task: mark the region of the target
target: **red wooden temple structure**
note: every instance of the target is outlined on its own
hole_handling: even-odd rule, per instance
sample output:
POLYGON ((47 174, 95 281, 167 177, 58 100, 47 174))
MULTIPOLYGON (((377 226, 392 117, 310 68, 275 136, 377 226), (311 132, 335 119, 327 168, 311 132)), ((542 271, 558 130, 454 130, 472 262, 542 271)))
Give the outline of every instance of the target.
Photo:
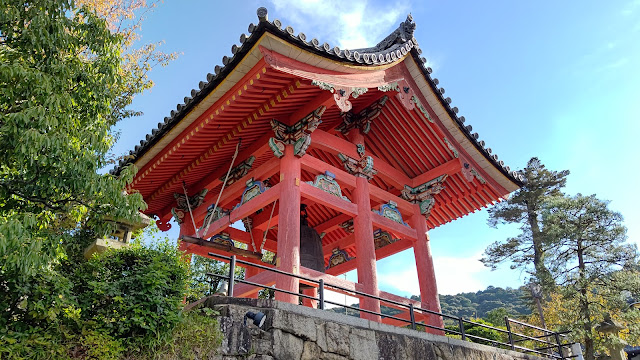
MULTIPOLYGON (((378 291, 376 260, 413 248, 423 308, 440 311, 428 234, 429 230, 499 201, 521 185, 520 175, 509 170, 460 117, 425 63, 413 32, 416 26, 410 16, 391 34, 374 47, 347 51, 319 42, 267 18, 267 9, 259 8, 258 21, 222 61, 176 109, 111 172, 117 175, 122 167, 133 163, 139 170, 128 190, 140 192, 149 206, 145 213, 156 217, 159 228, 169 230, 172 216, 179 225, 184 251, 204 256, 213 251, 224 255, 235 254, 248 261, 264 264, 258 255, 263 249, 276 253, 273 267, 403 303, 411 300, 378 291), (325 272, 300 266, 301 204, 306 204, 307 223, 321 235, 325 272), (351 283, 336 276, 357 268, 358 283, 351 283), (247 250, 237 250, 229 240, 247 244, 247 250), (246 232, 230 226, 243 219, 246 232)), ((249 268, 245 277, 255 282, 298 293, 299 280, 249 268)), ((234 296, 256 297, 258 288, 238 284, 234 296)), ((359 301, 362 308, 379 312, 381 302, 365 298, 359 301)), ((298 303, 298 297, 277 292, 277 300, 298 303)), ((442 325, 440 318, 425 318, 435 325, 442 325)), ((364 314, 365 318, 380 321, 380 317, 364 314)), ((305 287, 304 291, 312 295, 315 289, 305 287)))

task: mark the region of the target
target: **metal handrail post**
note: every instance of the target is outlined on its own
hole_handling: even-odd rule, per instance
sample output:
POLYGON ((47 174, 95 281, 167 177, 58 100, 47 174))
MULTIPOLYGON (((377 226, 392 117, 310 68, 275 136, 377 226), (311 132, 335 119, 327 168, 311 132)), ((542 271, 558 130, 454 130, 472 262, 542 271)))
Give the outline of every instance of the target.
POLYGON ((413 303, 412 305, 410 302, 409 307, 410 313, 411 327, 414 331, 416 329, 416 325, 414 309, 413 303))
POLYGON ((228 295, 229 297, 233 297, 234 290, 235 274, 236 256, 232 254, 229 264, 230 264, 229 273, 228 280, 229 278, 228 291, 228 295))
POLYGON ((320 310, 324 310, 324 281, 325 280, 321 279, 319 281, 318 291, 318 295, 319 299, 318 307, 320 310))
POLYGON ((511 329, 510 323, 510 319, 506 316, 505 317, 505 322, 508 334, 509 342, 511 349, 515 351, 515 348, 513 336, 511 329))
POLYGON ((559 334, 556 332, 554 332, 554 335, 558 345, 558 349, 560 357, 560 358, 564 360, 565 358, 562 347, 562 345, 559 334))
POLYGON ((459 317, 458 319, 460 334, 461 332, 461 338, 462 340, 466 340, 466 335, 464 327, 464 322, 462 317, 459 317))

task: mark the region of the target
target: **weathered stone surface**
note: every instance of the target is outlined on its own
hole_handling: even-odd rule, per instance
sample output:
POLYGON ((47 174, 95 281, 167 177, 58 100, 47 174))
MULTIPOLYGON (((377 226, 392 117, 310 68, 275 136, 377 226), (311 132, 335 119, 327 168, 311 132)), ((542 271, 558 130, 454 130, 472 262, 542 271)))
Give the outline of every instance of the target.
POLYGON ((251 348, 251 342, 252 338, 250 333, 247 328, 232 318, 228 317, 219 317, 220 329, 223 334, 223 341, 220 350, 221 354, 226 355, 244 355, 248 353, 251 348))
POLYGON ((322 353, 322 351, 318 345, 314 342, 310 341, 306 341, 304 342, 303 351, 301 356, 301 360, 315 360, 319 359, 322 353))
POLYGON ((281 360, 351 360, 370 359, 389 360, 394 359, 447 360, 542 360, 537 357, 459 340, 403 328, 399 328, 333 313, 276 302, 268 302, 252 299, 236 299, 220 298, 221 302, 216 305, 215 299, 207 299, 222 312, 219 318, 220 327, 225 337, 217 355, 197 357, 218 360, 281 360), (261 311, 268 315, 265 324, 261 330, 251 324, 244 325, 243 318, 247 311, 261 311))
POLYGON ((289 333, 283 331, 279 329, 275 329, 273 333, 273 340, 274 350, 273 352, 276 359, 287 359, 296 360, 300 359, 303 351, 303 340, 289 333))
POLYGON ((323 360, 351 360, 347 357, 332 353, 323 353, 320 359, 323 360))
POLYGON ((349 342, 349 338, 350 328, 347 326, 335 323, 328 323, 325 325, 326 333, 327 351, 333 353, 343 355, 349 355, 350 351, 349 342))
POLYGON ((316 342, 317 344, 323 352, 327 352, 328 351, 326 335, 326 330, 325 323, 323 322, 321 323, 316 325, 317 340, 316 342))
POLYGON ((349 337, 349 346, 350 350, 349 354, 351 359, 356 360, 361 360, 378 359, 378 348, 374 331, 356 328, 352 328, 349 337))
POLYGON ((316 341, 317 335, 317 331, 315 322, 307 317, 287 312, 280 311, 273 314, 271 325, 273 328, 285 330, 286 331, 304 339, 305 340, 316 341))

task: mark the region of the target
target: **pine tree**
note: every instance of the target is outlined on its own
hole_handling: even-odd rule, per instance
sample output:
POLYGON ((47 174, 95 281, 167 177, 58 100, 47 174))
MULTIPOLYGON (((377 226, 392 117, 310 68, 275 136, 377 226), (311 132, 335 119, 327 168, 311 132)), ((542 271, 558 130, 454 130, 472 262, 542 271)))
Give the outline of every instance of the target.
POLYGON ((515 192, 508 200, 500 203, 489 210, 489 225, 496 228, 498 224, 521 224, 522 233, 515 237, 492 243, 485 251, 485 255, 481 260, 485 265, 495 269, 499 263, 512 260, 512 268, 523 268, 528 270, 535 280, 546 288, 552 287, 553 282, 544 261, 546 248, 545 243, 545 235, 540 225, 540 211, 545 200, 562 194, 561 190, 565 185, 569 170, 557 171, 552 171, 545 168, 538 158, 534 157, 528 163, 523 172, 525 183, 523 187, 515 192))

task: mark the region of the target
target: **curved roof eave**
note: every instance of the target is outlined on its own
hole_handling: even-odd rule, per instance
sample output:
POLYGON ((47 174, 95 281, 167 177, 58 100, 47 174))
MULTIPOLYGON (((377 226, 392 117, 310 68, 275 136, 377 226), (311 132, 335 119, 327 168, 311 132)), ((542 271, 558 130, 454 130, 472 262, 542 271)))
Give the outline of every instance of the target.
POLYGON ((192 89, 190 96, 184 97, 184 103, 177 105, 175 110, 149 134, 109 173, 117 176, 124 166, 135 163, 220 85, 254 47, 265 33, 269 33, 291 44, 317 55, 342 63, 365 67, 386 65, 401 61, 407 53, 410 53, 420 69, 425 79, 451 119, 456 123, 459 130, 495 168, 518 187, 523 185, 522 175, 516 171, 511 171, 489 148, 485 148, 484 141, 478 141, 478 133, 473 133, 470 125, 464 125, 465 119, 457 116, 457 108, 450 106, 451 99, 443 96, 444 90, 438 87, 438 79, 432 79, 430 75, 432 71, 426 64, 426 59, 420 56, 422 52, 413 34, 414 24, 410 16, 395 31, 374 47, 363 49, 349 50, 331 46, 326 42, 322 44, 315 38, 307 42, 305 33, 296 34, 290 25, 283 28, 280 20, 268 21, 266 8, 258 8, 259 25, 250 24, 248 28, 249 35, 241 34, 239 46, 234 44, 231 49, 231 57, 225 55, 222 60, 223 66, 216 65, 213 73, 207 74, 206 81, 200 81, 198 89, 192 89))

